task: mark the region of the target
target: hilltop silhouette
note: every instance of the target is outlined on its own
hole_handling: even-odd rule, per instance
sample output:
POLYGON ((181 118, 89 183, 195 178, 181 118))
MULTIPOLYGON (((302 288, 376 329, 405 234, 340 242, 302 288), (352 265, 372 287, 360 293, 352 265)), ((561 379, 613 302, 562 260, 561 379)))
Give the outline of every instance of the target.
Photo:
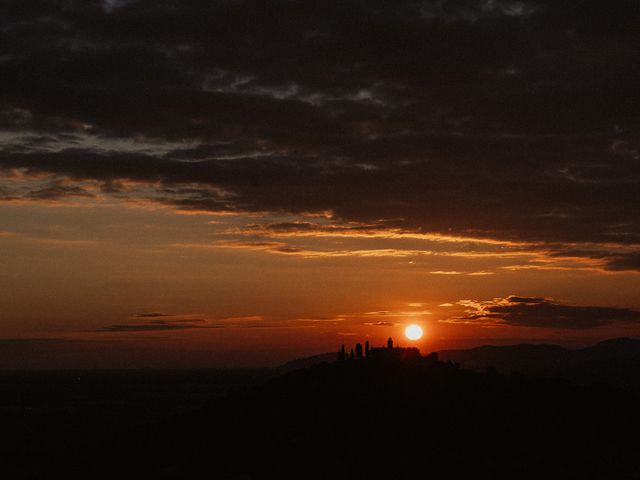
POLYGON ((492 367, 503 373, 517 372, 536 376, 562 378, 585 384, 598 382, 611 384, 640 392, 640 339, 619 338, 604 341, 592 346, 580 349, 572 350, 555 345, 543 344, 523 344, 507 346, 484 346, 466 350, 447 350, 438 352, 441 358, 459 363, 466 368, 482 371, 492 367))
POLYGON ((636 478, 640 473, 640 451, 637 397, 629 392, 602 385, 578 386, 562 380, 540 379, 522 375, 504 375, 492 370, 482 373, 465 370, 452 362, 439 360, 437 355, 378 355, 373 347, 367 356, 347 358, 285 373, 258 386, 234 391, 197 410, 146 428, 108 450, 111 466, 106 469, 86 465, 83 473, 94 478, 122 478, 123 471, 132 478, 304 478, 309 479, 402 478, 636 478))
MULTIPOLYGON (((128 428, 112 428, 108 422, 110 410, 84 411, 74 421, 47 426, 33 419, 19 444, 13 444, 13 454, 3 457, 6 478, 51 478, 57 474, 69 478, 116 479, 277 479, 474 478, 560 479, 585 478, 623 479, 640 477, 640 417, 636 393, 604 384, 579 385, 563 380, 502 373, 492 368, 482 372, 468 370, 434 353, 424 356, 414 349, 390 345, 354 347, 353 359, 346 347, 331 357, 320 356, 302 360, 299 365, 322 362, 302 369, 290 364, 263 376, 264 381, 239 384, 203 405, 142 423, 133 421, 128 428), (44 427, 51 431, 52 452, 32 450, 31 446, 44 427)), ((618 352, 637 344, 616 340, 593 347, 592 352, 618 352)), ((557 347, 515 346, 514 351, 551 352, 563 354, 557 347)), ((145 401, 152 407, 152 396, 145 401)))

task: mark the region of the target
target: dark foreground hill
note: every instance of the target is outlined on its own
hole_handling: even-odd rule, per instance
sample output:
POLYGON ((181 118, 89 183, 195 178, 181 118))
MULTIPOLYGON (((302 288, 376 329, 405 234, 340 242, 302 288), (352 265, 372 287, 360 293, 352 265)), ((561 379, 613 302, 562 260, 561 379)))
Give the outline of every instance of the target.
POLYGON ((377 361, 371 358, 326 364, 287 373, 258 386, 238 390, 208 403, 202 408, 144 428, 133 429, 124 436, 87 439, 87 448, 75 458, 56 460, 49 471, 60 469, 66 478, 241 479, 443 478, 452 479, 485 478, 592 478, 615 479, 640 478, 640 428, 636 397, 632 393, 605 386, 575 386, 563 381, 467 371, 433 358, 407 361, 377 361))
POLYGON ((607 383, 640 392, 640 340, 624 338, 605 341, 586 348, 571 350, 555 345, 539 344, 525 344, 506 346, 484 346, 467 350, 450 350, 438 352, 442 359, 459 363, 462 367, 482 371, 492 367, 503 373, 517 372, 534 376, 563 378, 582 383, 607 383))

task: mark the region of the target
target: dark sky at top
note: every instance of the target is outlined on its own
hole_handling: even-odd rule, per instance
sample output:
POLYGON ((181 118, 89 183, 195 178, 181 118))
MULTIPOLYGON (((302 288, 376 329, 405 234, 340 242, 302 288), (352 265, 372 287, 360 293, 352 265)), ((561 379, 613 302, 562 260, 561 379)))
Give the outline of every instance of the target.
MULTIPOLYGON (((490 238, 542 241, 638 243, 640 232, 639 208, 640 156, 638 151, 640 62, 640 11, 636 1, 318 1, 5 1, 0 5, 0 93, 2 130, 31 133, 29 141, 2 149, 0 165, 105 181, 105 189, 116 189, 119 178, 162 183, 162 200, 186 208, 300 212, 332 210, 341 218, 367 222, 385 219, 390 224, 423 231, 452 232, 490 238), (99 140, 140 137, 159 144, 179 140, 197 140, 197 146, 137 154, 99 146, 99 140), (75 145, 82 134, 96 139, 95 145, 75 145), (65 148, 52 151, 44 145, 61 139, 65 148), (212 185, 234 195, 224 196, 211 189, 212 185), (184 181, 196 185, 182 191, 184 181)), ((638 254, 612 260, 612 268, 638 267, 638 254)), ((80 193, 53 188, 47 193, 54 196, 80 193)))

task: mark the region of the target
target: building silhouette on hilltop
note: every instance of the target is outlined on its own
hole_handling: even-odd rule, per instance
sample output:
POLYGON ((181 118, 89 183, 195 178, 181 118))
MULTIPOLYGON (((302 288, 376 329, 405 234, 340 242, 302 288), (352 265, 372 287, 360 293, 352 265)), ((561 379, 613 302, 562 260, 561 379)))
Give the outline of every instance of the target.
POLYGON ((368 340, 364 346, 360 343, 356 343, 355 350, 351 349, 349 353, 346 352, 345 345, 341 346, 337 353, 337 361, 358 360, 365 358, 369 358, 378 360, 393 361, 416 359, 421 358, 420 350, 415 347, 404 347, 394 346, 393 339, 389 336, 386 347, 370 347, 368 340))

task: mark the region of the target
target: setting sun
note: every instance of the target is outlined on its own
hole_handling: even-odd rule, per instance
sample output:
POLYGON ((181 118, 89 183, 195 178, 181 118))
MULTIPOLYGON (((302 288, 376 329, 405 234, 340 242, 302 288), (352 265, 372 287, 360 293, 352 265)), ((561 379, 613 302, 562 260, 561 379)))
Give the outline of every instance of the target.
POLYGON ((405 336, 410 340, 419 340, 423 335, 423 331, 421 327, 415 324, 414 324, 407 326, 405 330, 405 336))

